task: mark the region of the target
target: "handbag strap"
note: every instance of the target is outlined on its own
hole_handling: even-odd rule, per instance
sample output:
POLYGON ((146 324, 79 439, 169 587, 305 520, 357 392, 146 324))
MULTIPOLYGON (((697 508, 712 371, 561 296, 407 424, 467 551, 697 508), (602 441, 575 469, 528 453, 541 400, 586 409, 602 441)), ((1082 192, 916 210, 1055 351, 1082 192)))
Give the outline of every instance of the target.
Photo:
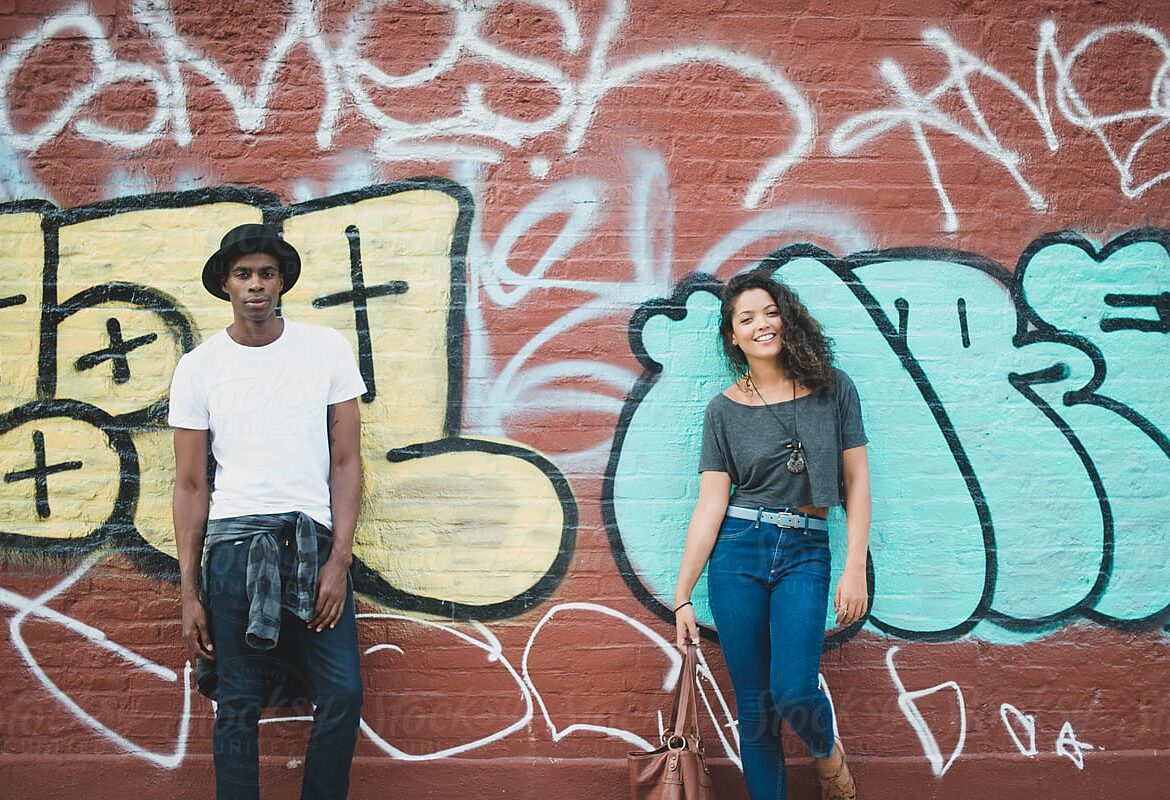
POLYGON ((687 643, 680 675, 675 690, 668 730, 672 732, 673 737, 699 742, 696 688, 697 674, 697 647, 693 644, 687 643))

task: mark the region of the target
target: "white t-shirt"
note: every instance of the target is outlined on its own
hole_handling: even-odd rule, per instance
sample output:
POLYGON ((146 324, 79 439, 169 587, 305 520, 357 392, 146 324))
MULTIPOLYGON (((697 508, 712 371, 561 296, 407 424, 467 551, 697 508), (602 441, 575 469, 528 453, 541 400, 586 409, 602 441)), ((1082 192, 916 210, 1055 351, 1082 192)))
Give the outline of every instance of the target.
POLYGON ((269 345, 257 347, 239 345, 223 330, 180 358, 172 380, 168 421, 171 427, 209 431, 212 453, 217 464, 209 518, 216 519, 251 514, 265 514, 301 511, 330 528, 332 524, 329 485, 330 461, 326 427, 327 406, 358 397, 366 391, 349 342, 336 330, 285 320, 282 334, 269 345))

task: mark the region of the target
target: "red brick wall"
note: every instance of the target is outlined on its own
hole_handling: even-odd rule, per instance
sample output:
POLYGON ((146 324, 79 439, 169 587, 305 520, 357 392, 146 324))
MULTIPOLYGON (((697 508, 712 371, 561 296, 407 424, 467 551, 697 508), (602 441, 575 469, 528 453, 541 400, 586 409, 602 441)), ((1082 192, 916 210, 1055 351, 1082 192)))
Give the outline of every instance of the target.
MULTIPOLYGON (((200 798, 209 792, 211 704, 192 691, 181 641, 171 533, 166 388, 176 357, 226 321, 226 308, 202 295, 195 273, 228 224, 267 218, 306 254, 306 280, 286 299, 286 314, 337 327, 351 339, 376 390, 362 404, 367 489, 358 536, 360 629, 367 697, 352 796, 621 796, 625 751, 655 735, 670 665, 669 584, 684 534, 702 406, 722 380, 706 315, 717 282, 769 258, 825 323, 862 395, 874 468, 873 615, 864 627, 832 635, 822 666, 865 797, 1157 796, 1165 776, 1166 565, 1170 414, 1165 403, 1169 327, 1170 13, 1161 2, 1034 3, 744 2, 444 3, 0 0, 0 616, 0 796, 19 798, 158 794, 200 798)), ((712 635, 705 734, 722 795, 740 797, 730 684, 712 635)), ((275 718, 263 727, 264 780, 271 797, 296 791, 308 723, 275 718)), ((793 797, 815 796, 802 745, 789 738, 793 797)))

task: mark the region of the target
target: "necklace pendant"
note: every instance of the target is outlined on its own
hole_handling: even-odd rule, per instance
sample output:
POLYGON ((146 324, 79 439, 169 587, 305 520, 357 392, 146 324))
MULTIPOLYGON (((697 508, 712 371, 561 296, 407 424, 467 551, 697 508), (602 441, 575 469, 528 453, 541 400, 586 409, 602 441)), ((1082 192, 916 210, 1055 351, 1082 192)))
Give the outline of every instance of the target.
POLYGON ((802 443, 798 440, 794 440, 785 446, 791 451, 786 466, 787 470, 795 475, 804 472, 806 468, 806 463, 802 443))
MULTIPOLYGON (((806 468, 806 461, 802 444, 796 437, 797 424, 796 411, 796 380, 792 381, 793 395, 791 407, 792 411, 792 427, 793 437, 784 447, 791 452, 785 466, 789 472, 795 474, 803 473, 806 468)), ((775 409, 768 403, 760 392, 758 386, 752 381, 750 371, 745 377, 745 390, 754 391, 763 406, 768 409, 781 425, 783 431, 783 423, 775 409)))

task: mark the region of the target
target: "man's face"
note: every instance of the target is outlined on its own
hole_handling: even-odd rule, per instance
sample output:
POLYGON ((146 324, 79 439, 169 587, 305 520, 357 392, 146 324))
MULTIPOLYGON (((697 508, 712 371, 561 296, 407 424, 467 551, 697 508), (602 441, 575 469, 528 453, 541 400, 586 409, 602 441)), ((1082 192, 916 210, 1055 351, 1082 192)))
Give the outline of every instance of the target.
POLYGON ((274 315, 283 284, 278 260, 270 253, 258 252, 244 255, 234 261, 221 285, 230 300, 236 320, 262 322, 274 315))

